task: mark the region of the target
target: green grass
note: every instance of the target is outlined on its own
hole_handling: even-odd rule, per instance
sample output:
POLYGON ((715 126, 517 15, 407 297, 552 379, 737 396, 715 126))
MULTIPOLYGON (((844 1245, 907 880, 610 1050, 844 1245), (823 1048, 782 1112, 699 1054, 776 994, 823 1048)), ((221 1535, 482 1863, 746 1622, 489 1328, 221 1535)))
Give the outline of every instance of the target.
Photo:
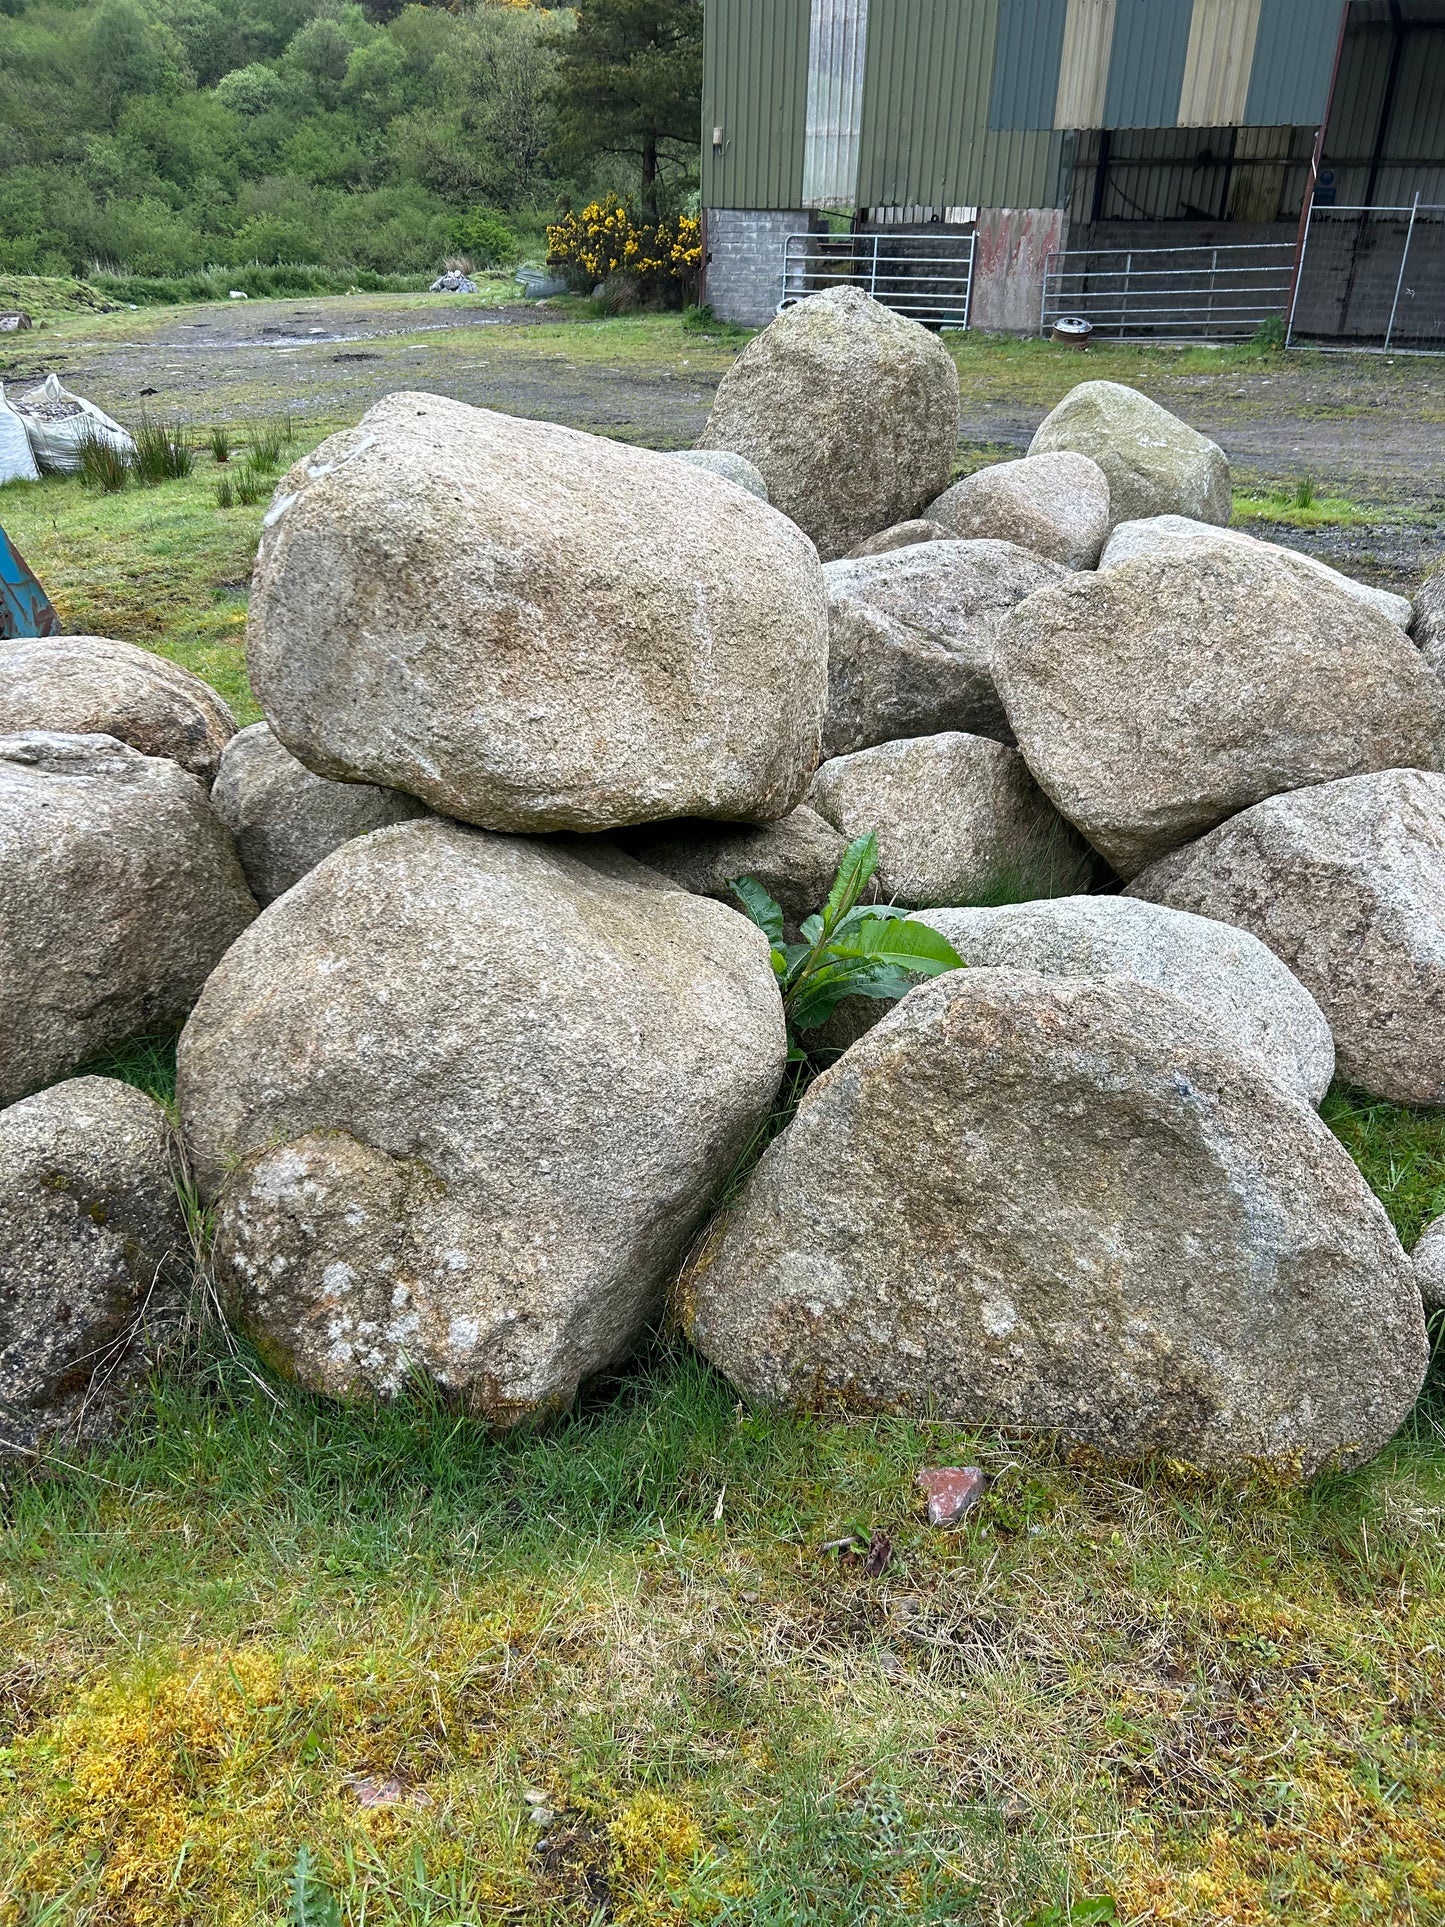
POLYGON ((1340 494, 1314 495, 1301 486, 1293 490, 1234 490, 1234 522, 1258 521, 1302 529, 1390 525, 1423 519, 1420 514, 1400 507, 1361 503, 1340 494))

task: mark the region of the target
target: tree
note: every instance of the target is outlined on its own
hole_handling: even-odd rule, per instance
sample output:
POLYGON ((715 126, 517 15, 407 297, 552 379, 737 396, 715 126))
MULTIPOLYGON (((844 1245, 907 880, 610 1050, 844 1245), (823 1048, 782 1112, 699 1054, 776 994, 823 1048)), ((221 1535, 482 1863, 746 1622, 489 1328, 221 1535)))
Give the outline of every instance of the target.
POLYGON ((558 37, 561 55, 557 97, 559 116, 559 154, 565 164, 585 165, 603 153, 628 157, 639 166, 643 208, 654 220, 658 213, 659 175, 666 164, 689 166, 697 154, 700 139, 703 0, 582 0, 573 31, 558 37))

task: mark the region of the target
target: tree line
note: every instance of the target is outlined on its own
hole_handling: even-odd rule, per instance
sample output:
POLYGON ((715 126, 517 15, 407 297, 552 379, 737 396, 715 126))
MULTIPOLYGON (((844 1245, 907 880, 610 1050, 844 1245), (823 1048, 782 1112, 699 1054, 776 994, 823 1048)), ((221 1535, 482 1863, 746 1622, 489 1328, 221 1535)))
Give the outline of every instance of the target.
POLYGON ((703 0, 585 0, 575 11, 514 0, 448 0, 447 5, 353 0, 0 0, 0 273, 82 275, 96 271, 166 277, 218 265, 298 263, 379 273, 427 273, 458 252, 484 265, 516 253, 517 239, 571 199, 607 190, 635 199, 645 214, 676 212, 696 193, 703 0))

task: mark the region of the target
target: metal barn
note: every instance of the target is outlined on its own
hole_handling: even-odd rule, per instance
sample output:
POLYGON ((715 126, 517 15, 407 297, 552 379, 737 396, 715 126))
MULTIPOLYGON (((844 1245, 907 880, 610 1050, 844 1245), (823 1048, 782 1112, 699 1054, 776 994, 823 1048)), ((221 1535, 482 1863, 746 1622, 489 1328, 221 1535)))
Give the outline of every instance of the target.
POLYGON ((834 0, 707 0, 703 118, 706 297, 721 317, 759 325, 787 301, 846 278, 928 323, 1033 332, 1080 313, 1102 333, 1141 338, 1229 338, 1279 315, 1297 339, 1403 348, 1445 346, 1445 0, 834 0))

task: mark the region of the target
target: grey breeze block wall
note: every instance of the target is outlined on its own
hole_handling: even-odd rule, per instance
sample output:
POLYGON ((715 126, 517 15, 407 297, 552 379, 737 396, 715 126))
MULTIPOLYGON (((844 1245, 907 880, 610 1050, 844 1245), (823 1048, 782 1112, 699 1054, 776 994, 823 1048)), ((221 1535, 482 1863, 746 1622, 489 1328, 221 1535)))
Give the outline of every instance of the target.
POLYGON ((718 319, 746 326, 764 326, 773 318, 782 295, 784 250, 787 235, 810 230, 811 218, 805 211, 709 209, 707 215, 707 253, 705 298, 718 319))

